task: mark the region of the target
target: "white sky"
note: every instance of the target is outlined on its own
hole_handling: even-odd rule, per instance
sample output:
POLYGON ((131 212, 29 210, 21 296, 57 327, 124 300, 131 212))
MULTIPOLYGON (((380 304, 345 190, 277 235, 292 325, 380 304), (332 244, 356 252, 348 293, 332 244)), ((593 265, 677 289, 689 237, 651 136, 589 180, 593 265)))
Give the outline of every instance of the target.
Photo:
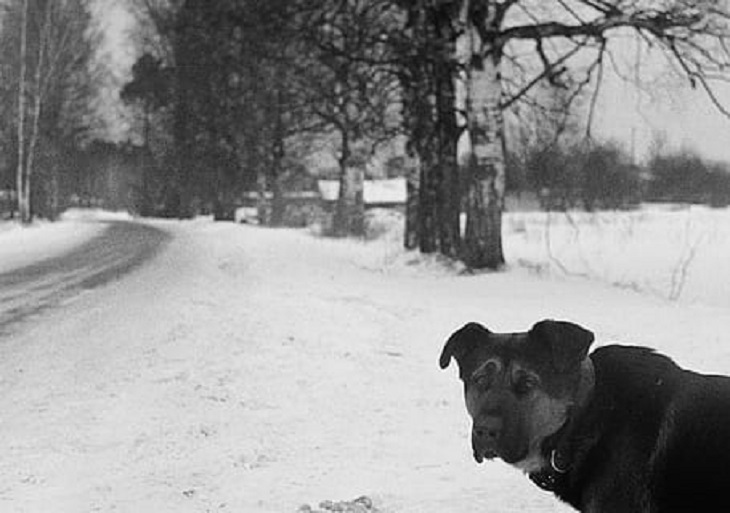
MULTIPOLYGON (((639 158, 645 153, 657 132, 664 132, 671 147, 684 147, 692 149, 709 158, 730 161, 730 120, 715 107, 704 90, 691 88, 687 82, 666 77, 667 82, 655 84, 650 91, 639 92, 633 85, 613 76, 608 76, 601 90, 596 122, 596 133, 624 142, 630 148, 633 128, 635 134, 637 154, 639 158)), ((730 107, 730 87, 717 85, 715 91, 724 104, 730 107)))

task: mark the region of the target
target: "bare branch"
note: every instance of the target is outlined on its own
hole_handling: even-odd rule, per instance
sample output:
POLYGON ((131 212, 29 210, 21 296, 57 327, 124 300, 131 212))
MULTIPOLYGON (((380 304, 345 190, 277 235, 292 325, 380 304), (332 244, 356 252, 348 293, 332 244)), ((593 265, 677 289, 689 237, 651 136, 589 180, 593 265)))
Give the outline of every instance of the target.
POLYGON ((611 14, 588 22, 577 24, 568 24, 557 22, 548 22, 508 27, 500 33, 499 38, 501 45, 512 39, 543 39, 559 37, 566 38, 573 38, 577 36, 585 36, 599 39, 603 38, 605 33, 611 30, 624 27, 631 27, 643 29, 659 38, 669 37, 671 29, 687 27, 697 23, 701 20, 697 16, 679 13, 674 16, 663 12, 655 13, 640 12, 630 13, 620 12, 622 13, 611 14))
POLYGON ((556 60, 551 63, 546 56, 543 61, 544 67, 542 72, 527 82, 527 84, 510 98, 502 103, 502 108, 507 109, 522 98, 540 82, 551 74, 554 69, 568 61, 571 57, 575 56, 578 52, 586 46, 587 42, 585 40, 582 44, 577 44, 572 49, 556 60))
POLYGON ((594 69, 597 69, 598 74, 597 76, 596 85, 591 100, 589 110, 588 119, 586 127, 586 138, 590 140, 592 137, 592 125, 602 82, 604 69, 603 65, 606 46, 606 41, 603 41, 597 59, 591 67, 588 74, 588 79, 589 81, 594 69))
POLYGON ((577 21, 581 24, 585 24, 586 20, 581 17, 567 2, 566 0, 558 0, 558 3, 577 21))
POLYGON ((705 92, 710 100, 717 109, 726 117, 730 118, 730 111, 720 100, 708 82, 705 76, 699 73, 696 77, 705 92))

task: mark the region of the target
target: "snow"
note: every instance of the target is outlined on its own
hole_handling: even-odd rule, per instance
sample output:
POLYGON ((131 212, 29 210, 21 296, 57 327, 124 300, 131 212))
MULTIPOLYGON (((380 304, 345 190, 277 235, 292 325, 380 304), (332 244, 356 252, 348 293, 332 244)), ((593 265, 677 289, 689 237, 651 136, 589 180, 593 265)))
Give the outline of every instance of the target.
MULTIPOLYGON (((703 269, 724 257, 727 211, 650 211, 581 218, 579 244, 569 222, 552 218, 552 258, 545 258, 545 217, 535 214, 510 214, 505 221, 505 248, 513 264, 505 272, 468 275, 455 265, 401 251, 396 215, 377 215, 371 224, 381 236, 371 242, 321 239, 307 230, 266 229, 255 226, 204 220, 152 222, 174 238, 154 260, 121 280, 83 294, 14 331, 0 344, 0 511, 241 512, 295 512, 301 505, 371 496, 377 509, 388 512, 565 512, 569 510, 518 472, 497 461, 478 465, 471 458, 468 421, 454 367, 441 372, 437 362, 445 338, 464 323, 476 319, 494 330, 523 330, 545 317, 571 319, 595 331, 600 344, 616 340, 652 346, 701 371, 729 372, 730 346, 722 341, 730 315, 721 293, 724 269, 703 269), (707 232, 688 269, 688 280, 679 298, 612 284, 615 276, 623 279, 663 281, 667 276, 651 263, 648 246, 683 232, 688 217, 692 219, 689 239, 707 232), (590 277, 578 264, 598 255, 603 258, 590 277), (633 216, 635 238, 622 237, 626 215, 633 216), (622 246, 608 253, 595 247, 603 243, 622 246)), ((12 253, 5 241, 17 230, 0 232, 0 267, 12 253)), ((650 253, 684 250, 669 241, 650 253)), ((676 260, 668 256, 661 262, 671 267, 676 260)))
POLYGON ((520 264, 539 271, 585 277, 669 299, 730 307, 730 269, 725 263, 730 252, 730 212, 726 209, 714 209, 698 206, 660 205, 627 212, 571 213, 515 213, 507 216, 507 250, 520 264))
POLYGON ((53 223, 38 221, 28 227, 23 227, 17 222, 0 222, 0 273, 6 272, 40 260, 59 255, 79 246, 103 230, 105 226, 104 221, 129 219, 129 215, 96 210, 75 210, 67 211, 61 218, 61 222, 53 223))

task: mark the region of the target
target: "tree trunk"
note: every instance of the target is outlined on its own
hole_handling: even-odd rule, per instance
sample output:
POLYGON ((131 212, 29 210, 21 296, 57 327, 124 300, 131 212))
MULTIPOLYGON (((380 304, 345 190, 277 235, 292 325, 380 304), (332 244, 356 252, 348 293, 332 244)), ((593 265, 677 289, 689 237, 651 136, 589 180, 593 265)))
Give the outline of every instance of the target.
POLYGON ((364 175, 363 170, 358 167, 350 165, 350 146, 348 134, 343 130, 340 162, 339 192, 332 225, 332 235, 337 237, 352 236, 362 237, 365 233, 364 212, 364 175))
MULTIPOLYGON (((410 210, 417 213, 417 220, 407 232, 416 239, 418 248, 424 253, 438 252, 451 257, 458 256, 461 238, 459 218, 460 212, 457 149, 458 134, 454 77, 456 58, 456 39, 450 19, 444 15, 442 7, 419 1, 412 4, 409 9, 408 27, 418 53, 406 61, 404 79, 407 125, 411 149, 418 159, 419 164, 417 209, 414 200, 410 210)), ((405 244, 414 244, 407 239, 405 244)))
POLYGON ((150 142, 151 124, 151 106, 149 101, 145 100, 143 103, 143 113, 144 117, 143 122, 143 132, 144 146, 142 156, 141 177, 141 195, 139 208, 141 215, 145 217, 153 215, 152 201, 149 183, 150 183, 150 176, 151 172, 150 168, 151 154, 150 142))
POLYGON ((410 233, 414 240, 405 242, 415 245, 422 253, 433 253, 441 250, 442 237, 441 230, 443 211, 443 159, 444 151, 439 129, 439 111, 444 103, 440 100, 443 71, 443 52, 434 52, 433 41, 441 41, 438 28, 443 21, 433 7, 421 0, 410 5, 408 26, 417 52, 405 61, 404 87, 406 110, 406 123, 410 141, 409 146, 418 162, 418 169, 410 183, 409 211, 416 216, 411 222, 410 233))
POLYGON ((173 112, 173 142, 175 154, 171 160, 174 169, 170 169, 166 176, 168 183, 164 187, 169 191, 164 199, 167 216, 183 218, 186 210, 192 211, 189 205, 195 172, 192 168, 192 129, 191 124, 193 117, 190 110, 189 91, 185 89, 185 85, 183 73, 184 69, 180 62, 180 33, 175 33, 172 47, 176 49, 175 62, 171 86, 174 99, 173 112))
POLYGON ((454 80, 453 60, 456 50, 449 33, 442 34, 446 51, 446 56, 437 66, 436 88, 437 126, 439 180, 438 187, 439 205, 438 220, 439 251, 444 255, 451 257, 458 257, 461 239, 460 228, 460 199, 458 165, 458 130, 456 120, 456 100, 454 80))
POLYGON ((285 225, 286 200, 285 202, 283 187, 281 185, 281 179, 280 172, 275 172, 272 178, 272 193, 271 208, 270 225, 276 227, 285 225))
POLYGON ((418 231, 419 207, 418 197, 419 183, 419 175, 420 163, 419 166, 409 167, 407 172, 406 181, 405 229, 404 238, 404 247, 410 250, 418 248, 419 235, 418 231))
POLYGON ((500 49, 488 46, 490 42, 482 42, 478 55, 487 57, 473 60, 468 70, 467 87, 467 107, 468 127, 472 150, 467 189, 467 221, 462 253, 464 262, 472 269, 497 269, 504 265, 501 230, 505 185, 505 167, 503 147, 504 137, 504 121, 501 108, 500 49))
MULTIPOLYGON (((45 8, 44 22, 40 29, 40 33, 38 39, 38 50, 35 70, 34 75, 34 81, 32 121, 30 137, 28 144, 25 166, 25 178, 23 192, 27 198, 28 208, 28 218, 26 222, 31 222, 33 215, 32 187, 31 186, 37 147, 40 136, 40 121, 42 109, 43 93, 42 74, 46 45, 46 40, 47 36, 46 31, 50 31, 50 9, 53 7, 49 4, 45 8)), ((48 201, 47 195, 44 201, 48 201)))
POLYGON ((407 35, 413 42, 414 53, 404 56, 400 78, 403 94, 403 106, 404 126, 408 137, 407 148, 408 155, 418 164, 408 173, 407 180, 406 217, 405 224, 404 245, 406 249, 420 249, 421 237, 421 221, 423 217, 421 191, 425 183, 422 179, 426 176, 424 172, 424 159, 423 150, 428 126, 430 126, 431 118, 429 104, 429 85, 426 55, 427 37, 425 18, 425 7, 422 0, 407 3, 407 21, 406 25, 407 35))
POLYGON ((365 229, 363 195, 364 180, 362 168, 349 165, 341 169, 340 182, 340 191, 336 207, 335 215, 333 221, 333 235, 338 237, 349 236, 362 237, 365 233, 365 229))
POLYGON ((46 204, 46 214, 47 219, 54 221, 58 219, 59 211, 59 189, 58 170, 56 164, 51 164, 51 175, 47 179, 45 184, 46 192, 45 196, 46 204))
POLYGON ((442 211, 440 192, 442 184, 441 175, 441 169, 438 162, 438 148, 424 150, 421 165, 419 183, 419 250, 424 253, 432 253, 440 251, 439 229, 442 211))
POLYGON ((25 134, 26 99, 26 87, 28 15, 28 0, 23 0, 23 6, 21 24, 20 59, 19 87, 18 96, 18 113, 17 128, 18 150, 18 159, 16 177, 16 192, 18 207, 18 213, 22 224, 28 224, 32 221, 30 201, 30 191, 26 173, 26 162, 27 158, 25 152, 26 147, 25 134))
POLYGON ((271 175, 272 193, 271 226, 280 226, 284 224, 286 208, 286 203, 282 186, 283 171, 282 167, 285 153, 284 128, 283 121, 283 110, 281 90, 279 89, 276 94, 275 102, 275 124, 271 152, 271 175))
POLYGON ((252 167, 256 164, 251 161, 251 157, 249 154, 249 162, 253 169, 258 170, 256 175, 257 191, 257 218, 260 226, 266 226, 270 224, 271 213, 271 209, 268 198, 268 177, 263 167, 252 167))

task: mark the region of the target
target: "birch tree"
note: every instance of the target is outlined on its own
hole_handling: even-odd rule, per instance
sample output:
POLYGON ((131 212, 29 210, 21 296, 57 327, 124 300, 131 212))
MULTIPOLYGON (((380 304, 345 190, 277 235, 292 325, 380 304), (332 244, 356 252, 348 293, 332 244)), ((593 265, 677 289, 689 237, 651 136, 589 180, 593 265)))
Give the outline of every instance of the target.
POLYGON ((15 126, 16 188, 19 216, 24 224, 30 223, 37 209, 50 218, 56 213, 59 194, 59 159, 52 156, 63 146, 67 148, 80 142, 92 125, 93 99, 96 85, 92 63, 94 46, 89 10, 82 0, 20 0, 9 3, 2 21, 1 45, 9 50, 0 56, 0 73, 14 82, 15 98, 12 118, 15 126))
POLYGON ((22 12, 20 24, 20 42, 18 92, 17 127, 17 152, 16 193, 18 214, 22 223, 29 224, 32 220, 30 207, 29 184, 29 177, 27 176, 25 131, 26 111, 26 84, 28 27, 28 15, 29 5, 28 0, 22 0, 22 12))
MULTIPOLYGON (((505 133, 503 111, 519 102, 528 100, 533 86, 546 80, 556 87, 580 89, 591 86, 599 91, 605 67, 617 65, 621 35, 634 34, 645 47, 686 79, 691 86, 703 89, 719 110, 729 113, 713 91, 713 80, 727 80, 730 57, 728 50, 728 11, 725 2, 710 0, 669 0, 661 2, 638 0, 457 0, 464 33, 469 41, 466 112, 472 151, 470 180, 467 189, 467 223, 463 244, 463 260, 472 268, 500 268, 504 263, 501 233, 501 216, 504 205, 505 175, 504 155, 505 133)), ((592 118, 596 102, 592 100, 588 116, 592 118)))

